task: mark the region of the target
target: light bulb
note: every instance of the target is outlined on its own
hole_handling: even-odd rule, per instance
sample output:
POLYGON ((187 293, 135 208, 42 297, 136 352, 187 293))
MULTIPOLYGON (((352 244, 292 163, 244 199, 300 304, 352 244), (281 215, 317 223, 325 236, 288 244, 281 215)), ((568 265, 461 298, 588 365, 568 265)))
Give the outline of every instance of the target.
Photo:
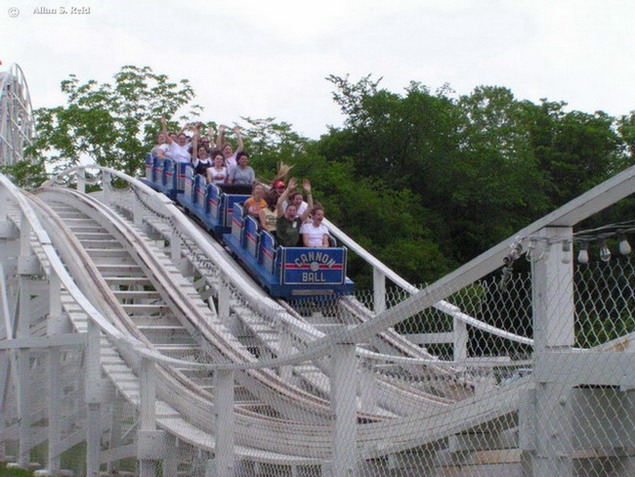
POLYGON ((605 262, 609 261, 611 257, 611 253, 609 248, 605 239, 602 239, 600 243, 600 259, 605 262))
POLYGON ((620 239, 619 246, 619 252, 623 255, 627 255, 631 253, 632 249, 626 237, 622 236, 620 239))
POLYGON ((578 262, 582 264, 587 264, 589 261, 588 247, 588 243, 582 243, 580 247, 580 250, 577 259, 578 262))

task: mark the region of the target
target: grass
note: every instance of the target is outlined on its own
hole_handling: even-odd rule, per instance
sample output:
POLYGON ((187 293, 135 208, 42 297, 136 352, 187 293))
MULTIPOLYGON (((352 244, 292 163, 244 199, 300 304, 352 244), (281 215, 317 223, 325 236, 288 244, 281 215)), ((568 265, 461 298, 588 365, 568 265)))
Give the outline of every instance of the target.
POLYGON ((28 470, 20 469, 8 469, 3 466, 0 469, 0 477, 33 477, 34 472, 28 470))

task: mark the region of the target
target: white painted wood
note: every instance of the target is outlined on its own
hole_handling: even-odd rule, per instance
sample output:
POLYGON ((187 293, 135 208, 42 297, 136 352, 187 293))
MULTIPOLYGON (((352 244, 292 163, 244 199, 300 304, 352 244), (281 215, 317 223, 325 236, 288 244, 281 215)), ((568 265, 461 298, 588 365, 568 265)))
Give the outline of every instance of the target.
MULTIPOLYGON (((572 233, 571 227, 545 227, 538 232, 538 237, 544 239, 537 242, 536 249, 532 251, 532 292, 533 322, 536 364, 535 365, 535 377, 557 371, 552 368, 546 368, 554 361, 544 360, 540 356, 556 351, 569 349, 574 343, 574 316, 572 251, 563 251, 562 247, 550 246, 548 241, 570 240, 572 233)), ((573 457, 574 452, 571 395, 572 386, 568 383, 536 381, 534 411, 530 411, 535 418, 535 424, 531 427, 535 432, 535 451, 529 455, 530 468, 534 475, 556 475, 564 477, 574 476, 573 457)))
POLYGON ((61 377, 62 373, 61 366, 61 354, 59 348, 51 348, 48 353, 49 367, 48 383, 49 391, 48 416, 48 469, 54 474, 60 470, 60 454, 57 448, 57 443, 61 441, 62 433, 62 429, 61 425, 63 416, 62 411, 62 401, 63 397, 62 388, 63 383, 61 377))
POLYGON ((383 312, 386 308, 386 276, 382 270, 377 267, 373 267, 373 282, 374 304, 374 310, 376 314, 383 312))
POLYGON ((535 257, 532 262, 532 297, 535 351, 539 353, 556 348, 573 346, 575 338, 574 333, 573 274, 572 250, 564 252, 561 247, 547 245, 546 240, 559 242, 563 240, 571 240, 572 231, 570 227, 550 227, 539 230, 538 237, 544 239, 537 242, 537 249, 532 253, 535 257), (565 254, 568 260, 561 260, 565 254))
POLYGON ((214 389, 215 393, 214 406, 215 426, 216 430, 215 435, 217 440, 216 455, 214 460, 216 477, 234 477, 235 465, 234 445, 235 447, 234 428, 234 372, 230 370, 217 370, 214 375, 214 389))
POLYGON ((464 362, 467 358, 468 331, 466 323, 454 316, 453 321, 453 358, 455 362, 464 362))
POLYGON ((88 335, 88 341, 86 351, 85 380, 85 397, 87 408, 86 429, 87 455, 86 459, 87 463, 87 475, 90 477, 99 477, 101 442, 101 397, 99 391, 99 384, 101 380, 100 351, 100 328, 94 323, 89 320, 87 329, 88 335))
POLYGON ((333 477, 341 477, 355 475, 358 459, 356 442, 357 438, 357 404, 356 400, 357 380, 355 345, 347 343, 337 343, 332 346, 331 362, 332 366, 331 387, 332 394, 331 399, 334 418, 332 447, 333 477))
POLYGON ((140 389, 141 393, 140 412, 140 429, 144 431, 152 431, 156 429, 156 380, 154 364, 150 359, 144 358, 141 360, 140 375, 140 389))

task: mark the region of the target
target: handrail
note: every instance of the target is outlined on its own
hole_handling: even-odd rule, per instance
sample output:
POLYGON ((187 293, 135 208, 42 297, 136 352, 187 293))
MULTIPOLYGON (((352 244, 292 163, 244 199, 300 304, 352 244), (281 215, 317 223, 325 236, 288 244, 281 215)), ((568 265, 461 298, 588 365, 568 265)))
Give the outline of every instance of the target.
MULTIPOLYGON (((408 282, 362 247, 344 232, 336 226, 326 219, 323 220, 329 229, 336 237, 340 241, 374 268, 378 269, 381 273, 403 289, 413 295, 421 290, 408 282)), ((533 339, 506 331, 488 324, 469 315, 461 311, 459 307, 450 303, 445 300, 441 300, 433 305, 436 309, 473 327, 504 339, 527 345, 533 346, 533 339)))

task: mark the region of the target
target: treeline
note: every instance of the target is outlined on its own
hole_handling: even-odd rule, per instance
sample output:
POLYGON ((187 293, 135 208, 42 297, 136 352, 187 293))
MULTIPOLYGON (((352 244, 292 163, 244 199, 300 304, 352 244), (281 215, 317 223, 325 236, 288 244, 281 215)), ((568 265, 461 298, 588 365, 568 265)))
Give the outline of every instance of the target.
MULTIPOLYGON (((412 283, 432 282, 524 226, 635 162, 635 114, 616 118, 601 112, 568 111, 564 102, 517 100, 508 88, 483 86, 462 97, 446 86, 434 92, 421 83, 411 82, 401 94, 385 90, 369 76, 356 81, 332 75, 333 97, 347 118, 342 128, 331 128, 318 140, 303 138, 288 124, 269 119, 242 118, 246 148, 252 156, 251 165, 263 179, 274 177, 279 161, 294 165, 290 175, 310 178, 318 200, 326 207, 327 217, 412 283)), ((75 76, 62 83, 69 104, 35 111, 39 136, 32 154, 65 165, 83 155, 103 164, 132 173, 141 173, 144 155, 152 147, 162 114, 171 117, 195 96, 187 80, 175 84, 146 68, 126 66, 116 75, 113 84, 100 85, 90 81, 82 85, 75 76)), ((353 257, 350 271, 362 287, 371 283, 367 271, 356 275, 361 266, 353 257)), ((194 105, 181 122, 197 117, 200 107, 194 105)), ((29 171, 24 178, 37 177, 37 171, 29 171)))
POLYGON ((335 88, 333 97, 346 116, 344 127, 331 129, 316 142, 297 137, 288 126, 251 121, 250 135, 262 138, 251 146, 264 167, 273 170, 277 158, 293 158, 294 172, 311 177, 331 219, 381 259, 414 283, 430 282, 477 255, 508 236, 635 162, 635 116, 613 117, 601 112, 567 111, 565 103, 543 100, 538 103, 516 99, 508 88, 481 86, 468 95, 458 96, 447 86, 433 93, 422 84, 413 82, 400 94, 385 90, 368 76, 354 83, 347 78, 330 76, 335 88), (270 144, 264 137, 276 137, 270 144))

